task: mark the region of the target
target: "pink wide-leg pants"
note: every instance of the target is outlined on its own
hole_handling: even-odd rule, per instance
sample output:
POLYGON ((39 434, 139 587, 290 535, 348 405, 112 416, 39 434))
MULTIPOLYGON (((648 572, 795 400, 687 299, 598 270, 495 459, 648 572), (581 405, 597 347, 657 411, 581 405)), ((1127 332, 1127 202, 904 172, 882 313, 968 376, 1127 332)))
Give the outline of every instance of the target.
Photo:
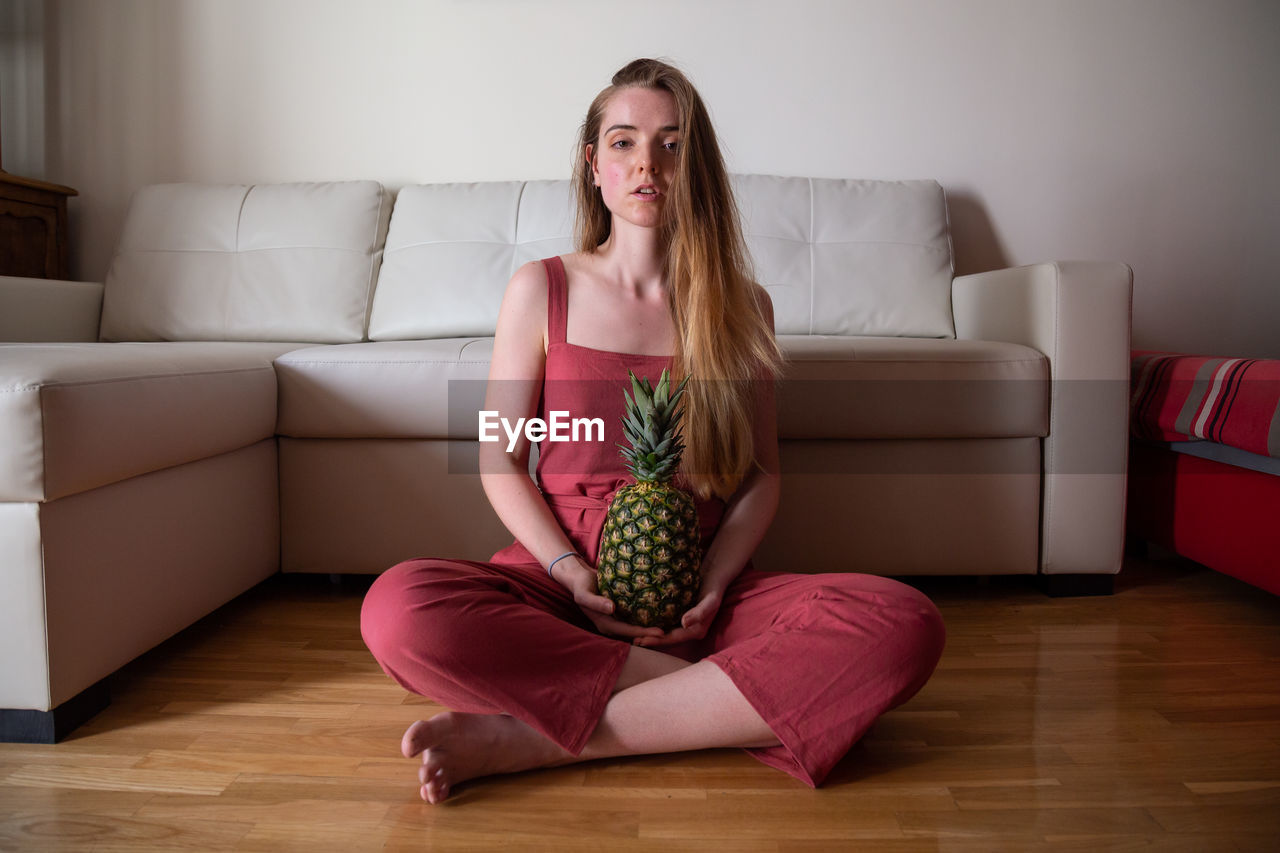
MULTIPOLYGON (((928 680, 942 654, 945 632, 938 610, 922 593, 895 580, 864 574, 785 574, 747 570, 730 586, 716 620, 704 640, 659 649, 689 661, 710 660, 723 670, 776 735, 782 746, 747 750, 756 758, 816 787, 880 714, 910 699, 928 680)), ((575 755, 580 753, 594 731, 632 646, 626 641, 600 635, 573 601, 569 592, 539 567, 438 559, 418 559, 391 567, 374 582, 362 606, 361 627, 365 642, 385 672, 405 688, 461 712, 511 714, 575 755)))

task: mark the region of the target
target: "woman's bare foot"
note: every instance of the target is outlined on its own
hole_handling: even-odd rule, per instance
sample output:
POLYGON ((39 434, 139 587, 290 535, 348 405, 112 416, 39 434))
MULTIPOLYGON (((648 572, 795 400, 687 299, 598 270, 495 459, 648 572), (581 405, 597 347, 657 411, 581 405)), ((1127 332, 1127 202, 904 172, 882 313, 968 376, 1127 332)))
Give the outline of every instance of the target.
POLYGON ((445 800, 455 785, 477 777, 521 771, 574 760, 572 755, 523 722, 507 715, 487 715, 445 711, 425 721, 416 721, 406 731, 402 739, 402 752, 407 758, 422 753, 422 764, 419 769, 420 797, 433 804, 445 800))

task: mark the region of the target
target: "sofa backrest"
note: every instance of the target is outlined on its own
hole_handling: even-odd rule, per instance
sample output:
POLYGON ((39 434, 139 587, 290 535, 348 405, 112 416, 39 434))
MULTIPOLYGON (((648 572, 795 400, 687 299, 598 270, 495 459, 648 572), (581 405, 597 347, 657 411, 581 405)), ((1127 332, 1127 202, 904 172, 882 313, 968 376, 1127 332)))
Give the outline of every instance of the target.
MULTIPOLYGON (((732 177, 756 274, 773 299, 778 333, 954 337, 950 297, 953 266, 946 205, 942 189, 935 181, 876 181, 737 175, 732 177)), ((369 325, 372 341, 493 335, 503 290, 516 269, 528 261, 572 251, 573 207, 568 180, 414 185, 400 189, 392 216, 369 325)))
MULTIPOLYGON (((137 191, 106 281, 100 336, 104 340, 242 340, 332 343, 493 335, 503 290, 515 270, 527 261, 572 252, 573 209, 568 180, 415 185, 400 190, 393 209, 389 192, 373 181, 256 185, 164 184, 137 191)), ((870 181, 738 175, 732 176, 756 276, 771 292, 779 334, 955 337, 949 298, 953 267, 945 197, 935 181, 870 181)))
POLYGON ((767 288, 774 305, 777 333, 955 338, 950 295, 954 269, 946 201, 941 185, 931 180, 895 181, 851 180, 744 175, 733 178, 748 246, 756 266, 757 280, 767 288))
POLYGON ((106 280, 100 336, 102 340, 259 341, 338 343, 363 341, 391 210, 391 195, 376 181, 256 185, 163 184, 143 188, 135 194, 106 280))
POLYGON ((528 261, 572 252, 573 209, 567 180, 553 181, 452 183, 405 186, 397 195, 370 319, 370 340, 406 340, 493 335, 504 290, 514 272, 528 261))

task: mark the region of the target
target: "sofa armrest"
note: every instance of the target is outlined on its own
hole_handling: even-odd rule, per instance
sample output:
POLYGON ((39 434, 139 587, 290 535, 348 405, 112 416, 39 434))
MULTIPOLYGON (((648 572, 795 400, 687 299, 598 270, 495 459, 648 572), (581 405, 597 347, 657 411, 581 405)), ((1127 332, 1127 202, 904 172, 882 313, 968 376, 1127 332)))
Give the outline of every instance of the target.
POLYGON ((1052 262, 959 277, 953 280, 952 297, 957 338, 1007 341, 1030 346, 1047 355, 1050 365, 1050 432, 1044 441, 1040 571, 1046 574, 1118 572, 1122 561, 1127 457, 1128 388, 1132 283, 1132 268, 1117 262, 1052 262))
POLYGON ((0 276, 0 342, 97 342, 104 289, 101 283, 0 276))

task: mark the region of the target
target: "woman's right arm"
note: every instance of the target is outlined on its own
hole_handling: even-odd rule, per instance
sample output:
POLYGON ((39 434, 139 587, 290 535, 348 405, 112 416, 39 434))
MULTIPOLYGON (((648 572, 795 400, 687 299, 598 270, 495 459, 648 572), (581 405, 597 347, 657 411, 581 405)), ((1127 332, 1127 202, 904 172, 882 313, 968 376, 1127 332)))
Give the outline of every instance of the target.
MULTIPOLYGON (((530 262, 521 267, 513 276, 504 295, 498 319, 485 400, 485 410, 496 411, 502 420, 514 426, 518 419, 536 417, 545 368, 547 315, 547 285, 542 263, 530 262)), ((499 427, 497 441, 478 444, 482 486, 494 510, 513 536, 545 567, 555 557, 574 548, 528 473, 530 446, 522 432, 509 452, 507 434, 499 427)))
MULTIPOLYGON (((537 417, 546 361, 547 287, 544 266, 538 262, 529 262, 516 271, 507 288, 499 314, 484 407, 513 426, 521 418, 537 417)), ((575 549, 528 473, 530 444, 521 432, 510 452, 506 433, 499 429, 499 441, 479 443, 481 481, 487 497, 503 524, 543 567, 562 554, 575 549)), ((643 629, 612 619, 613 602, 598 594, 594 568, 576 556, 557 562, 552 577, 572 592, 575 600, 602 632, 629 637, 649 636, 662 633, 656 629, 643 629)))

